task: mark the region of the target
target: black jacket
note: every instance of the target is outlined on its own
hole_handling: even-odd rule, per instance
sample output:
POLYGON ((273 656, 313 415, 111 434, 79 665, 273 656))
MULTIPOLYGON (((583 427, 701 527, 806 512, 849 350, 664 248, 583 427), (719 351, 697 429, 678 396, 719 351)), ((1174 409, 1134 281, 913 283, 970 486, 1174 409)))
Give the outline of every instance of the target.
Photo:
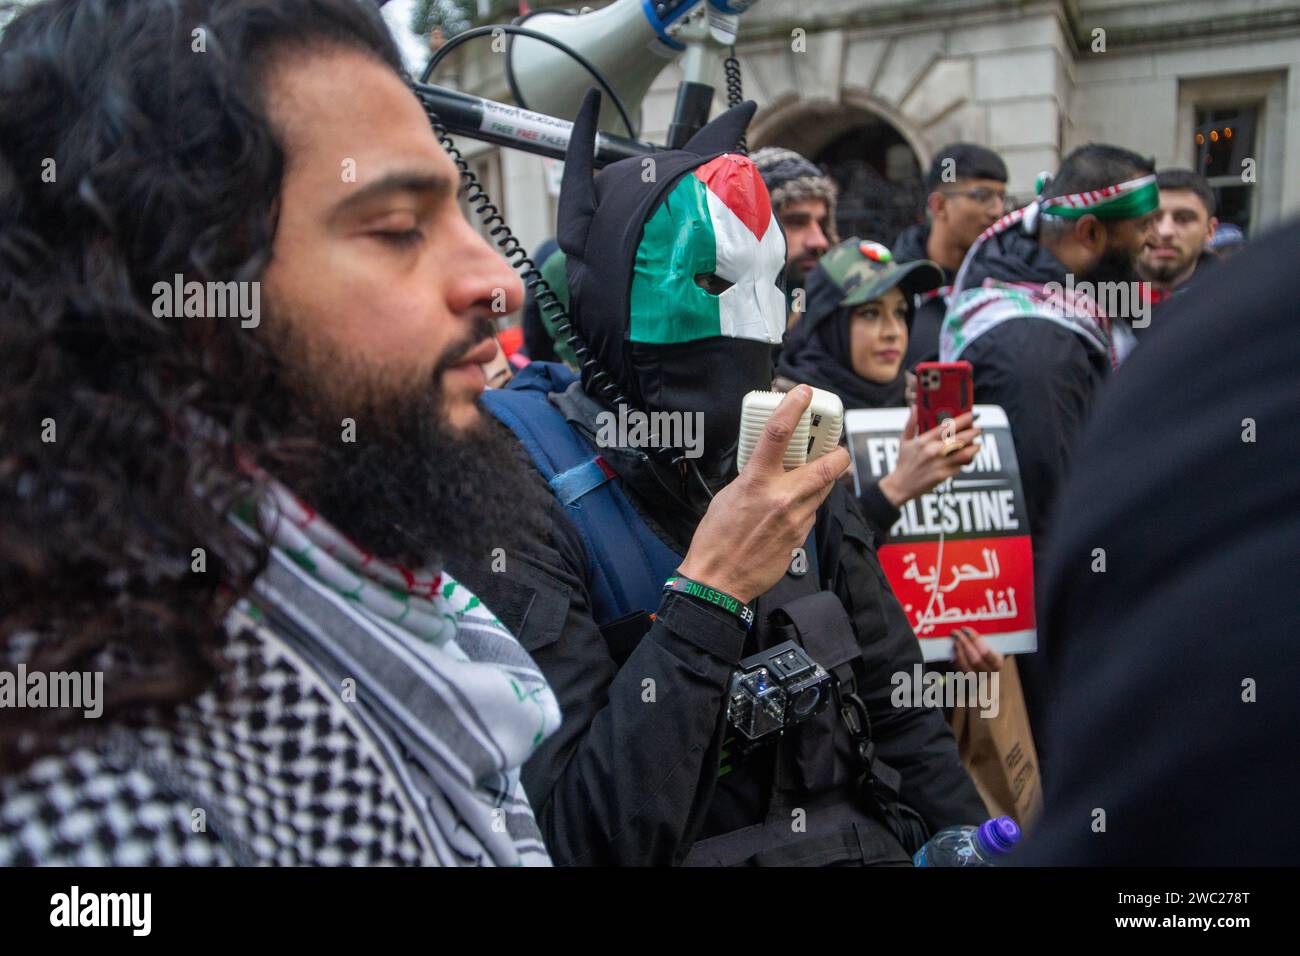
MULTIPOLYGON (((584 552, 579 533, 557 501, 550 499, 550 532, 510 559, 503 574, 476 567, 454 569, 520 638, 553 686, 563 710, 563 724, 524 767, 523 779, 554 861, 569 864, 663 865, 682 862, 698 840, 762 823, 773 790, 770 761, 761 751, 734 772, 718 778, 725 727, 724 696, 734 666, 754 649, 733 617, 675 594, 665 596, 648 631, 638 640, 611 643, 593 621, 584 552)), ((901 801, 919 813, 931 831, 984 818, 986 812, 959 758, 942 710, 891 706, 891 675, 921 662, 920 647, 874 556, 870 532, 850 495, 838 487, 818 515, 823 568, 851 619, 868 677, 864 696, 879 757, 902 774, 901 801)), ((659 483, 675 479, 639 453, 602 448, 600 453, 619 473, 628 496, 668 546, 684 554, 696 522, 659 483)), ((600 407, 575 385, 554 400, 589 439, 600 407)), ((847 809, 843 800, 808 811, 808 836, 817 832, 818 820, 839 820, 847 809)), ((858 839, 868 843, 880 838, 857 819, 858 839)))
POLYGON ((1099 402, 1063 494, 1045 568, 1041 625, 1052 644, 1051 703, 1046 738, 1056 756, 1055 773, 1045 781, 1045 815, 1025 845, 1025 862, 1044 864, 1293 866, 1300 855, 1293 796, 1300 790, 1300 662, 1295 581, 1300 524, 1300 421, 1295 414, 1296 369, 1300 367, 1300 314, 1293 291, 1300 220, 1252 243, 1249 252, 1215 266, 1215 281, 1191 296, 1177 296, 1099 402), (1230 348, 1223 337, 1225 315, 1236 317, 1230 348), (1093 573, 1096 549, 1104 549, 1106 573, 1093 573), (1105 811, 1105 831, 1096 829, 1097 808, 1105 811))
MULTIPOLYGON (((928 297, 916 311, 909 332, 909 342, 902 368, 912 370, 918 362, 937 361, 939 357, 939 334, 946 312, 946 293, 956 276, 945 268, 943 294, 928 297)), ((901 263, 930 258, 927 247, 931 226, 928 221, 909 227, 900 234, 891 250, 896 261, 901 263)))
MULTIPOLYGON (((1073 449, 1091 408, 1095 393, 1110 374, 1108 359, 1086 345, 1079 335, 1054 323, 1035 318, 1006 320, 968 344, 960 357, 973 365, 975 404, 997 404, 1005 410, 1013 433, 1033 547, 1036 586, 1041 583, 1042 556, 1051 537, 1055 502, 1061 484, 1070 467, 1073 449)), ((1065 282, 1065 267, 1034 239, 1014 228, 988 240, 971 263, 966 288, 979 287, 987 276, 1002 281, 1065 282)), ((1046 690, 1044 670, 1051 655, 1050 636, 1040 631, 1038 652, 1018 656, 1018 666, 1031 723, 1036 732, 1044 723, 1046 690)), ((1050 773, 1051 744, 1036 741, 1043 777, 1050 773)))

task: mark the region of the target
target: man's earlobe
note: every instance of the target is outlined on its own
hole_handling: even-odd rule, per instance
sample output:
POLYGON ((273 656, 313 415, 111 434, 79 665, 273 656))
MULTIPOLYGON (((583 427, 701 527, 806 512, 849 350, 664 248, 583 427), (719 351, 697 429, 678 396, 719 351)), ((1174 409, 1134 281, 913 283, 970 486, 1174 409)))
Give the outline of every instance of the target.
POLYGON ((1104 241, 1103 234, 1103 228, 1099 220, 1094 215, 1085 215, 1076 220, 1075 228, 1075 237, 1083 245, 1091 249, 1102 245, 1104 241))
POLYGON ((936 190, 929 194, 926 201, 927 208, 932 218, 938 218, 940 213, 944 207, 946 197, 940 192, 936 190))

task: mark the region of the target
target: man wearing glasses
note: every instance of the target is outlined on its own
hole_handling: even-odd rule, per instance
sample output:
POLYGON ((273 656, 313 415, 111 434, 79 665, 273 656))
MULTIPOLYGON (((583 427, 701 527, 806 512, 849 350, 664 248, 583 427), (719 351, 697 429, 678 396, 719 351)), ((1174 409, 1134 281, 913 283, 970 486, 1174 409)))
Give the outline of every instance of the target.
POLYGON ((901 263, 927 258, 939 264, 946 274, 943 286, 926 294, 916 310, 912 333, 902 367, 912 369, 917 362, 937 360, 939 331, 946 311, 946 302, 954 278, 967 252, 981 232, 997 220, 1005 210, 1007 171, 1003 160, 991 150, 970 143, 955 143, 945 147, 936 154, 925 181, 928 221, 911 226, 898 237, 893 247, 895 260, 901 263))

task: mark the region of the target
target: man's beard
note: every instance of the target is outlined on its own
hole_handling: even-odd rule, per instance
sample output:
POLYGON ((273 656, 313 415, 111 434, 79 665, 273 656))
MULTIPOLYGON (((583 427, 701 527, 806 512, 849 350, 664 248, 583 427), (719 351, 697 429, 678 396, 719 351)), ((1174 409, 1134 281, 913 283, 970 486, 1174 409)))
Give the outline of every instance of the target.
POLYGON ((799 257, 792 262, 787 270, 787 284, 790 289, 803 288, 809 276, 818 263, 820 257, 808 255, 799 257))
POLYGON ((1087 281, 1095 284, 1105 282, 1126 283, 1139 281, 1135 258, 1131 251, 1108 244, 1097 264, 1084 275, 1079 277, 1081 281, 1087 281))
POLYGON ((1157 259, 1143 263, 1142 270, 1146 277, 1155 282, 1167 283, 1182 276, 1188 269, 1195 257, 1190 257, 1171 260, 1157 259))
POLYGON ((547 493, 513 435, 482 410, 480 421, 460 432, 447 425, 442 373, 493 330, 485 319, 472 338, 450 348, 428 375, 398 383, 335 352, 312 347, 310 357, 294 331, 279 350, 285 362, 283 407, 287 412, 276 436, 306 452, 276 457, 266 467, 293 492, 361 548, 383 559, 409 568, 440 568, 447 565, 491 561, 497 547, 511 553, 530 532, 540 531, 547 493), (346 419, 356 423, 348 435, 346 419))

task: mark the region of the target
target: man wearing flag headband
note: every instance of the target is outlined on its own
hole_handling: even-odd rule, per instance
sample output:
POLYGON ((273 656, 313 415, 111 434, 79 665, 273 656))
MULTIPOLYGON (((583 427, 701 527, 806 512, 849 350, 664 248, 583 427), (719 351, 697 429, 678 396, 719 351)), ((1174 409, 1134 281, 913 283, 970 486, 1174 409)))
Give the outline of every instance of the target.
MULTIPOLYGON (((1152 212, 1159 208, 1153 162, 1119 147, 1092 143, 1068 154, 1054 178, 1041 177, 1036 201, 1003 217, 978 238, 958 273, 939 342, 942 361, 968 360, 974 367, 975 403, 1002 405, 1010 421, 1023 482, 1036 566, 1050 527, 1052 500, 1068 468, 1072 446, 1098 388, 1134 347, 1133 319, 1149 309, 1134 271, 1152 212), (1118 289, 1124 296, 1097 294, 1118 289)), ((1021 673, 1032 724, 1041 732, 1044 701, 1043 663, 1052 648, 1040 646, 1038 653, 1024 656, 1021 673)), ((1040 765, 1051 759, 1040 750, 1040 765)))

